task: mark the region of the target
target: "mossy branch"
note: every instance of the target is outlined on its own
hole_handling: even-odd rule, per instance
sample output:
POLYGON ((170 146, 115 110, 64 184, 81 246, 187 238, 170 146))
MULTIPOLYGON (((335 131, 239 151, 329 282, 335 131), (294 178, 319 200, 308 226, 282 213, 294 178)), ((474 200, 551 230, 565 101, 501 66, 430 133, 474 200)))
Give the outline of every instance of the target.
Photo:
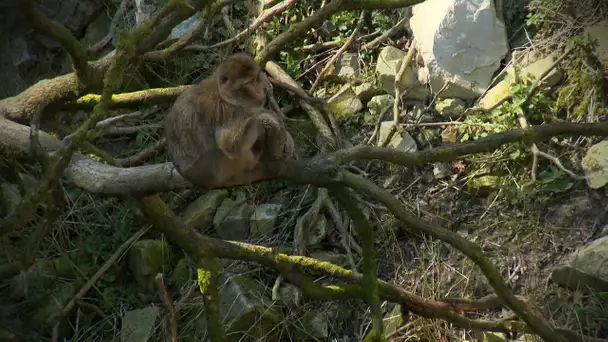
POLYGON ((362 284, 371 313, 373 325, 372 331, 367 336, 365 341, 384 341, 382 315, 378 290, 378 281, 376 273, 376 258, 372 226, 357 204, 349 194, 347 189, 337 187, 331 189, 332 194, 347 211, 363 244, 363 275, 362 284))
POLYGON ((213 257, 199 258, 197 264, 198 284, 202 295, 205 308, 205 318, 212 342, 225 341, 226 339, 225 331, 220 310, 220 304, 218 286, 219 288, 219 274, 221 269, 221 265, 218 259, 213 257))
MULTIPOLYGON (((134 199, 139 209, 167 238, 185 250, 188 255, 197 260, 207 257, 213 257, 254 262, 279 271, 284 277, 304 291, 304 293, 314 299, 323 300, 358 299, 365 300, 366 295, 361 283, 363 279, 362 275, 329 263, 302 256, 291 256, 267 247, 238 242, 230 242, 205 236, 188 227, 176 217, 158 195, 134 199), (321 285, 311 280, 305 273, 329 276, 353 284, 331 285, 321 285)), ((489 309, 488 304, 500 304, 501 300, 495 300, 488 297, 475 301, 453 301, 445 302, 430 300, 410 293, 399 287, 384 281, 378 281, 379 293, 380 298, 403 305, 413 313, 428 318, 443 319, 461 328, 500 332, 535 332, 523 322, 513 321, 500 321, 472 320, 456 313, 465 311, 482 306, 489 309)), ((606 342, 606 340, 589 338, 567 329, 556 329, 568 337, 568 341, 581 341, 606 342)))
POLYGON ((10 233, 24 225, 33 215, 37 209, 38 203, 46 201, 49 197, 51 192, 71 160, 72 155, 76 150, 80 142, 85 140, 85 137, 98 121, 102 119, 107 112, 112 95, 121 86, 124 69, 129 61, 134 55, 134 51, 126 46, 119 50, 104 79, 104 91, 98 104, 94 107, 92 115, 78 128, 69 141, 65 144, 54 154, 49 166, 39 185, 36 189, 30 190, 22 200, 17 208, 0 227, 0 235, 10 233))
POLYGON ((91 81, 93 71, 91 67, 88 63, 86 52, 77 40, 68 29, 56 21, 50 19, 34 4, 32 0, 24 0, 20 2, 21 9, 28 21, 38 33, 49 37, 57 41, 68 54, 74 70, 79 79, 84 85, 88 85, 91 81))
MULTIPOLYGON (((77 73, 72 73, 49 79, 42 80, 15 96, 0 100, 0 115, 17 122, 26 123, 32 119, 39 104, 54 105, 60 105, 84 95, 88 92, 100 91, 102 87, 102 80, 105 73, 116 57, 116 51, 112 51, 105 56, 89 64, 91 68, 91 82, 86 89, 79 83, 77 73)), ((212 2, 211 0, 195 0, 188 3, 177 1, 169 2, 151 21, 135 29, 134 32, 137 39, 132 42, 136 56, 142 56, 164 40, 175 26, 212 2)))
MULTIPOLYGON (((189 85, 180 86, 167 88, 157 88, 125 93, 115 94, 113 95, 109 104, 109 108, 125 108, 136 107, 143 104, 150 105, 155 104, 168 103, 174 101, 180 94, 191 86, 189 85)), ((67 109, 83 109, 90 108, 98 104, 101 98, 101 95, 95 94, 87 94, 73 101, 68 102, 63 105, 62 108, 67 109)))
POLYGON ((559 333, 545 320, 534 314, 527 305, 513 295, 509 287, 494 264, 484 254, 481 248, 476 244, 465 239, 456 233, 436 225, 429 224, 417 218, 406 209, 393 195, 366 179, 344 171, 342 174, 344 183, 353 188, 384 204, 392 213, 410 229, 416 232, 427 234, 448 243, 465 255, 475 263, 486 277, 497 295, 503 299, 506 305, 510 308, 520 317, 540 336, 547 341, 565 341, 564 336, 559 333))

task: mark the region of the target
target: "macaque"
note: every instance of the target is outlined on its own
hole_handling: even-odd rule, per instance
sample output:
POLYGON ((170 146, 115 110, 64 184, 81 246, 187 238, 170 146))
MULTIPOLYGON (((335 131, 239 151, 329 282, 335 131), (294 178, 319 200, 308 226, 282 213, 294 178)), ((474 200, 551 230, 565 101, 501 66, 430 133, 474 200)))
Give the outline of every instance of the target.
POLYGON ((261 69, 251 56, 244 53, 237 53, 225 60, 211 75, 182 93, 176 100, 164 121, 165 136, 170 157, 178 172, 190 183, 207 189, 222 188, 247 184, 271 178, 277 165, 292 157, 294 149, 293 139, 286 129, 284 123, 278 115, 265 108, 265 84, 267 80, 261 69))

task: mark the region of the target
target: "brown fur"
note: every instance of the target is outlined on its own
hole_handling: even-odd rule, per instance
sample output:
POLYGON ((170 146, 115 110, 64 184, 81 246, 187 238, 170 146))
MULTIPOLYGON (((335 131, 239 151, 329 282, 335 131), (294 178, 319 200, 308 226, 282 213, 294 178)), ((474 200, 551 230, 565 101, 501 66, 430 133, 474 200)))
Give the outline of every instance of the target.
POLYGON ((178 97, 165 119, 164 125, 168 151, 171 159, 180 174, 193 184, 209 189, 247 184, 273 177, 272 166, 293 156, 293 139, 286 130, 283 121, 276 115, 263 107, 265 99, 263 79, 260 68, 249 55, 240 53, 231 56, 218 67, 212 75, 185 91, 178 97))

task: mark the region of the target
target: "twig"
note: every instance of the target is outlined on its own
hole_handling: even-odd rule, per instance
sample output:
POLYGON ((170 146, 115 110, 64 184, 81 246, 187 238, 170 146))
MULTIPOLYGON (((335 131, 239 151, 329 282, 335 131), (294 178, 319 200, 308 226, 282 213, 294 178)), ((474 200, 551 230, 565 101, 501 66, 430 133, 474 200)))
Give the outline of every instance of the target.
POLYGON ((388 112, 392 107, 390 105, 386 105, 381 111, 376 121, 372 134, 367 141, 367 145, 369 145, 373 142, 380 130, 381 124, 384 120, 385 117, 388 112))
POLYGON ((335 120, 332 120, 333 116, 329 110, 327 104, 324 100, 308 96, 292 78, 275 62, 270 61, 265 64, 265 71, 272 77, 270 80, 274 84, 289 90, 302 99, 299 102, 300 106, 304 109, 324 140, 325 144, 332 149, 337 149, 342 143, 339 141, 340 133, 339 127, 336 127, 335 120), (309 104, 310 100, 314 103, 322 105, 323 110, 318 109, 309 104))
POLYGON ((147 159, 160 153, 165 148, 166 144, 166 138, 162 138, 153 145, 131 156, 121 159, 117 159, 118 164, 124 167, 130 167, 138 165, 143 163, 147 159))
POLYGON ((362 27, 363 27, 366 11, 361 11, 358 22, 355 28, 349 37, 342 46, 326 64, 325 66, 318 75, 316 79, 310 88, 309 93, 313 94, 324 79, 326 75, 334 64, 337 59, 341 56, 343 52, 347 50, 354 41, 362 27))
POLYGON ((145 226, 137 232, 121 245, 104 264, 85 284, 78 292, 64 307, 59 313, 52 316, 48 319, 48 322, 54 323, 52 335, 53 335, 53 341, 58 341, 59 337, 59 328, 61 320, 68 315, 74 306, 77 300, 80 300, 97 281, 97 280, 103 276, 110 267, 114 265, 119 258, 130 248, 132 244, 148 231, 151 226, 145 226))
POLYGON ((409 18, 406 16, 401 19, 392 27, 374 40, 363 46, 364 49, 368 50, 372 50, 398 32, 404 28, 405 24, 409 18))
POLYGON ((353 271, 357 272, 357 268, 352 254, 351 249, 350 243, 353 238, 348 232, 346 226, 344 226, 339 213, 337 209, 333 204, 329 198, 326 198, 324 204, 337 229, 340 234, 340 241, 343 247, 346 251, 348 260, 353 271))
POLYGON ((85 308, 92 311, 100 317, 102 321, 107 321, 109 318, 98 306, 91 303, 89 303, 81 299, 77 299, 74 304, 80 307, 85 308))
POLYGON ((19 2, 24 14, 28 19, 28 23, 33 26, 36 31, 41 34, 49 37, 59 42, 62 47, 67 53, 70 59, 75 72, 82 84, 87 85, 91 81, 92 69, 87 62, 87 57, 84 50, 78 41, 67 28, 55 21, 50 19, 34 4, 32 0, 24 0, 19 2))
POLYGON ((403 96, 402 92, 400 88, 403 76, 409 67, 413 58, 415 50, 414 44, 412 40, 409 46, 408 53, 404 57, 402 61, 399 69, 395 77, 394 82, 394 92, 395 100, 393 104, 393 124, 396 128, 399 122, 399 108, 402 95, 403 96))
MULTIPOLYGON (((306 45, 298 49, 304 52, 311 53, 318 53, 327 50, 338 48, 343 45, 343 41, 330 41, 328 42, 324 42, 306 45)), ((375 37, 381 34, 381 31, 377 30, 373 32, 359 37, 355 39, 356 43, 375 37)))
POLYGON ((173 303, 173 300, 170 294, 167 290, 165 283, 164 278, 162 273, 158 273, 155 277, 155 281, 160 298, 161 298, 166 311, 166 325, 170 333, 171 338, 170 341, 173 342, 178 342, 178 336, 177 325, 173 303))
MULTIPOLYGON (((543 72, 530 89, 521 103, 516 110, 519 125, 524 129, 528 128, 528 125, 526 117, 525 110, 533 96, 543 83, 548 74, 564 59, 574 50, 575 46, 573 46, 565 51, 552 65, 543 72)), ((538 160, 539 157, 543 157, 551 162, 561 171, 570 177, 576 180, 583 180, 587 177, 577 175, 573 172, 565 168, 559 159, 545 152, 540 151, 536 143, 532 143, 530 148, 532 153, 533 159, 530 181, 523 185, 524 187, 528 187, 534 184, 537 178, 538 160)))
MULTIPOLYGON (((274 301, 278 301, 280 297, 280 287, 283 281, 283 277, 280 273, 277 278, 276 278, 272 288, 271 295, 271 299, 274 301)), ((295 297, 298 298, 300 297, 295 297)))
POLYGON ((100 52, 111 40, 114 36, 120 20, 124 15, 126 11, 127 7, 131 0, 122 0, 111 22, 109 31, 106 36, 96 43, 90 46, 89 46, 88 50, 92 52, 100 52))
POLYGON ((244 30, 237 34, 236 31, 232 34, 234 36, 229 39, 213 45, 204 47, 203 50, 214 50, 221 47, 237 42, 243 38, 249 36, 251 32, 255 31, 257 29, 264 23, 276 15, 281 13, 285 10, 292 6, 297 0, 286 0, 268 9, 263 12, 257 17, 253 23, 244 30))
POLYGON ((223 22, 230 36, 236 36, 237 34, 236 30, 233 25, 230 18, 230 7, 226 6, 221 9, 222 19, 223 22))
POLYGON ((442 87, 434 96, 432 100, 429 104, 425 109, 425 111, 427 111, 431 109, 438 98, 447 88, 449 84, 449 81, 446 81, 442 87))
POLYGON ((117 126, 107 127, 103 132, 99 132, 96 136, 98 138, 105 136, 124 136, 133 135, 143 131, 154 130, 162 128, 162 124, 158 123, 152 124, 146 124, 134 126, 117 126))
POLYGON ((101 130, 107 127, 114 125, 119 122, 125 121, 127 119, 138 119, 142 117, 142 111, 137 111, 133 112, 116 116, 105 119, 100 121, 96 124, 96 128, 97 130, 101 130))

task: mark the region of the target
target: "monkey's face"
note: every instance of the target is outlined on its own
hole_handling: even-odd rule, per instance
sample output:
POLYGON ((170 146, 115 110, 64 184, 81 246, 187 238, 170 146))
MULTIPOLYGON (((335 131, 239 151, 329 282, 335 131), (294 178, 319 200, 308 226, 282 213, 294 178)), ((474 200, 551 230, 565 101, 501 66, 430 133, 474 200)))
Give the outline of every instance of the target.
POLYGON ((232 56, 224 62, 218 70, 218 85, 220 92, 224 98, 232 102, 235 101, 244 106, 263 107, 265 100, 265 96, 264 87, 261 81, 261 68, 249 55, 240 53, 232 56))

